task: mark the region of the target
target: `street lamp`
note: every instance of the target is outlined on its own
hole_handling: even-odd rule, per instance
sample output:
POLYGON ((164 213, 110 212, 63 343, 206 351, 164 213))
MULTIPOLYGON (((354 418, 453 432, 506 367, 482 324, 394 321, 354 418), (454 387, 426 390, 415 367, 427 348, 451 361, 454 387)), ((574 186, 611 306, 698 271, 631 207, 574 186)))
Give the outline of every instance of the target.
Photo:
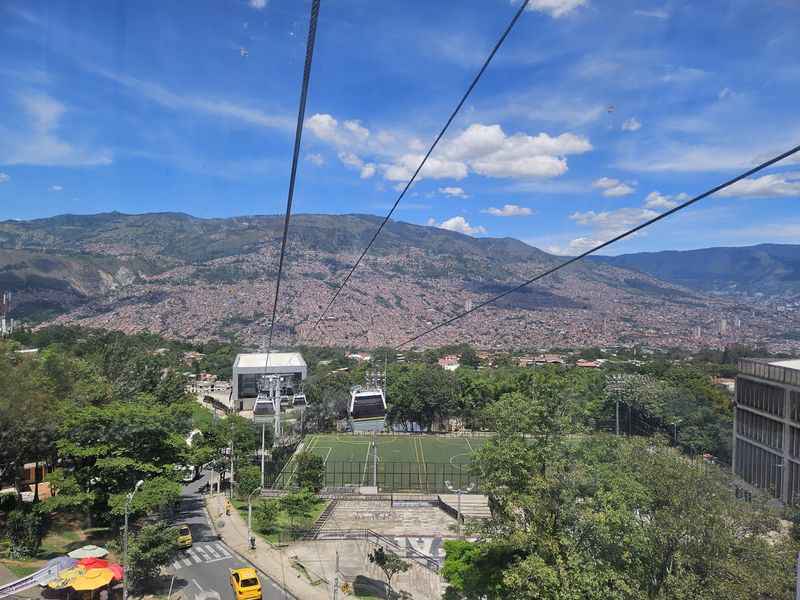
POLYGON ((128 568, 127 560, 128 546, 128 521, 130 506, 131 503, 135 494, 144 483, 144 480, 138 480, 133 491, 127 494, 125 505, 124 526, 123 549, 123 600, 127 600, 128 592, 127 594, 128 568))
POLYGON ((457 489, 452 486, 450 481, 445 481, 445 484, 449 491, 457 494, 457 513, 458 531, 458 535, 459 539, 462 539, 462 526, 461 503, 461 495, 465 493, 469 493, 474 487, 474 483, 470 483, 466 488, 462 489, 457 489))
POLYGON ((254 547, 254 539, 251 533, 252 511, 252 498, 253 494, 262 490, 261 486, 254 489, 248 496, 248 542, 253 549, 254 547))

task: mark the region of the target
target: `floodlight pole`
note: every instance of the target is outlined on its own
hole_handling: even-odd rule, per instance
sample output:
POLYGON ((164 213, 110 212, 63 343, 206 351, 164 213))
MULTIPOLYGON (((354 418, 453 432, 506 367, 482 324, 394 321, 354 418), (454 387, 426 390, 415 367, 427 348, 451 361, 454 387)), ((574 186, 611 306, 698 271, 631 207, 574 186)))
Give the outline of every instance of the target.
POLYGON ((143 480, 138 480, 132 492, 127 495, 125 504, 124 523, 123 550, 123 600, 127 600, 128 592, 127 584, 128 578, 128 564, 127 560, 128 550, 128 524, 130 505, 136 492, 144 484, 143 480))
POLYGON ((457 512, 458 534, 458 539, 463 539, 462 532, 462 525, 461 502, 461 495, 465 493, 469 493, 474 487, 474 483, 470 483, 466 488, 462 489, 455 489, 448 480, 444 482, 449 491, 457 494, 457 512))

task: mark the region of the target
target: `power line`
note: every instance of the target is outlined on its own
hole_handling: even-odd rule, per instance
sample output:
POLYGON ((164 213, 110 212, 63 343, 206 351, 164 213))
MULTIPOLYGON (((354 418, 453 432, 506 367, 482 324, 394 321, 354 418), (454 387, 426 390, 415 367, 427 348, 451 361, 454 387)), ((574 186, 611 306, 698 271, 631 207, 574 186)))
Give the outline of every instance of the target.
POLYGON ((304 119, 315 40, 320 3, 320 0, 312 0, 311 12, 300 100, 296 128, 290 179, 281 246, 272 315, 270 324, 267 348, 267 355, 269 355, 272 345, 273 334, 277 311, 278 300, 286 249, 294 192, 304 119))
POLYGON ((800 151, 800 144, 791 149, 762 163, 755 167, 661 214, 628 230, 621 234, 549 269, 508 290, 478 304, 469 310, 460 313, 395 346, 396 350, 466 316, 547 276, 649 226, 671 215, 688 207, 705 198, 730 186, 800 151))
POLYGON ((312 330, 316 330, 320 323, 334 303, 369 250, 407 192, 426 163, 432 153, 480 79, 484 72, 527 6, 530 0, 524 0, 522 4, 499 39, 447 120, 444 126, 436 137, 420 163, 367 245, 347 275, 337 289, 326 307, 319 316, 312 330))

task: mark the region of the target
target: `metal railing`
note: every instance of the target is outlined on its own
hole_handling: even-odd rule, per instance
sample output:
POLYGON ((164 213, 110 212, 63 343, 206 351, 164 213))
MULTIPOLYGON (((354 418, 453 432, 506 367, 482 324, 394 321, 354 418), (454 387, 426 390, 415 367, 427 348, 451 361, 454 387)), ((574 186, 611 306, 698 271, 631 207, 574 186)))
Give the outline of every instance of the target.
POLYGON ((738 369, 740 374, 752 376, 767 380, 794 386, 800 387, 800 370, 790 368, 772 364, 763 359, 756 359, 740 358, 738 361, 738 369))

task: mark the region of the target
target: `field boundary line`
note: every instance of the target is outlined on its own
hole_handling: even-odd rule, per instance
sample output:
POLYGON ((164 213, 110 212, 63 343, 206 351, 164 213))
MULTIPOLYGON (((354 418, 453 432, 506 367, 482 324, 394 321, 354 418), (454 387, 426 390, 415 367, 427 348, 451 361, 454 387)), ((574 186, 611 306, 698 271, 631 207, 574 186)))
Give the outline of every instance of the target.
POLYGON ((422 458, 422 462, 421 464, 425 472, 425 476, 426 486, 428 482, 428 480, 427 465, 426 465, 423 447, 422 440, 420 437, 419 441, 420 453, 422 458))
POLYGON ((463 439, 464 439, 470 451, 474 453, 474 450, 471 445, 469 441, 468 437, 465 436, 463 439))
POLYGON ((366 453, 364 461, 364 468, 362 476, 361 485, 362 486, 364 486, 364 482, 366 478, 367 469, 368 465, 370 445, 368 444, 366 453))

